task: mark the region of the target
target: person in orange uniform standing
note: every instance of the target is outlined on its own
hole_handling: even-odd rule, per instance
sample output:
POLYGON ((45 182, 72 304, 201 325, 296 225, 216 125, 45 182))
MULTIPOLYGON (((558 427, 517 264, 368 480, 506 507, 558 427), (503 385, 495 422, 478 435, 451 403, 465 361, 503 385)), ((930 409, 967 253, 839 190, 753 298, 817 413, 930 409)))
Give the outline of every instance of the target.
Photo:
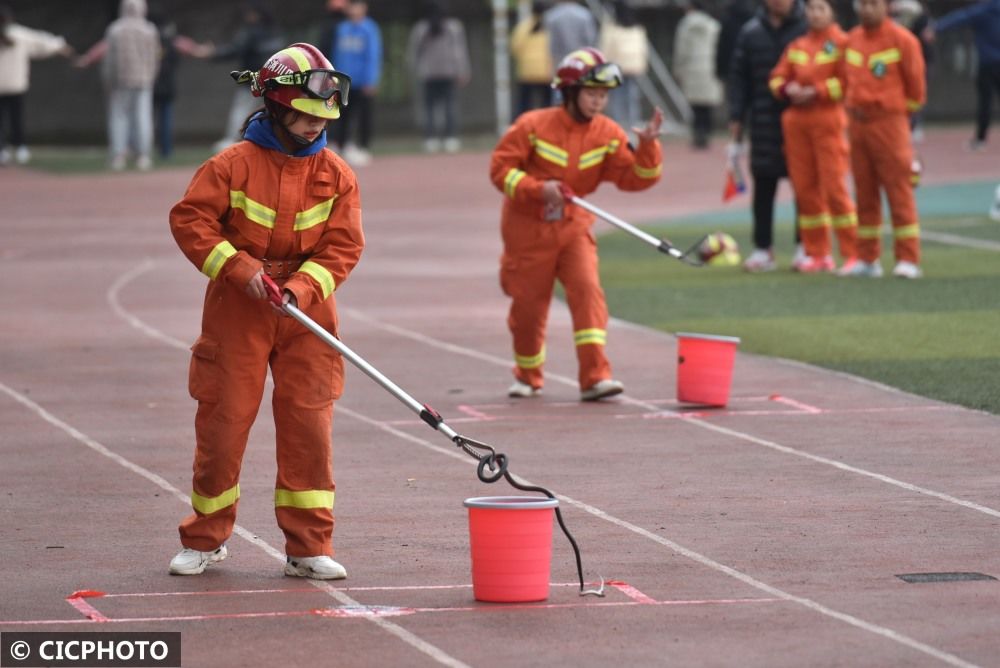
POLYGON ((172 575, 195 575, 228 555, 225 542, 232 533, 240 494, 239 477, 243 453, 262 398, 268 365, 274 381, 272 401, 276 432, 277 475, 274 497, 276 519, 285 536, 286 575, 323 579, 344 579, 347 571, 333 559, 332 403, 343 390, 343 364, 341 356, 267 300, 263 279, 266 273, 282 288, 284 302, 294 304, 322 326, 335 333, 337 322, 334 294, 358 261, 364 245, 359 188, 350 167, 326 147, 326 125, 347 104, 350 82, 313 45, 296 43, 272 55, 259 71, 233 72, 238 83, 249 83, 254 96, 264 98, 264 107, 246 120, 242 140, 205 162, 194 176, 184 196, 170 211, 170 228, 183 254, 210 279, 205 294, 201 334, 193 345, 188 390, 198 402, 191 514, 178 527, 183 548, 169 564, 172 575))
POLYGON ((861 24, 849 32, 844 59, 845 105, 848 113, 852 171, 854 176, 859 218, 858 241, 858 262, 848 276, 881 277, 881 207, 880 190, 884 190, 890 207, 894 239, 894 276, 912 279, 921 277, 918 213, 911 178, 913 152, 910 135, 909 114, 920 109, 925 101, 926 89, 923 58, 919 41, 911 32, 888 19, 888 0, 858 0, 857 9, 861 24))
POLYGON ((791 104, 781 115, 786 161, 798 204, 798 222, 807 259, 796 267, 798 271, 808 273, 833 271, 836 267, 831 252, 830 227, 835 230, 843 263, 841 272, 850 272, 856 263, 857 214, 847 186, 848 158, 849 151, 846 136, 846 117, 843 107, 843 87, 839 72, 846 36, 836 23, 830 0, 809 0, 805 9, 810 32, 791 43, 772 72, 769 84, 774 96, 791 104))
POLYGON ((591 230, 595 217, 564 200, 563 186, 582 197, 594 191, 603 180, 615 183, 621 190, 640 191, 658 182, 661 172, 661 147, 658 139, 663 116, 658 108, 643 128, 633 128, 638 137, 638 147, 630 146, 625 131, 602 113, 607 104, 609 90, 621 84, 621 71, 595 48, 588 47, 568 53, 559 64, 551 86, 562 93, 563 105, 523 113, 498 142, 491 157, 490 178, 504 196, 501 225, 504 246, 500 272, 501 288, 512 300, 507 323, 513 336, 515 381, 507 393, 512 397, 531 397, 542 390, 546 323, 555 281, 562 283, 572 318, 582 401, 595 401, 623 392, 623 383, 613 379, 605 351, 608 310, 599 280, 596 242, 591 230))

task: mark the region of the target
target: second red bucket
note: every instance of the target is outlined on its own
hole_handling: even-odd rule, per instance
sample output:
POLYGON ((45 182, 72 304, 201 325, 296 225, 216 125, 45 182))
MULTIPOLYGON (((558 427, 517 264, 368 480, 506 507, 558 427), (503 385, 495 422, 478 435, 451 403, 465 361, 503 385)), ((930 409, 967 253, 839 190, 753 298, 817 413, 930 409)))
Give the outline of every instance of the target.
POLYGON ((541 601, 548 598, 549 590, 554 510, 558 505, 558 500, 544 497, 518 496, 478 497, 466 499, 463 505, 469 509, 469 519, 473 592, 476 600, 490 602, 524 602, 541 601))
POLYGON ((677 333, 678 358, 677 377, 677 399, 681 402, 710 406, 724 407, 728 402, 736 351, 740 339, 735 337, 690 333, 677 333))

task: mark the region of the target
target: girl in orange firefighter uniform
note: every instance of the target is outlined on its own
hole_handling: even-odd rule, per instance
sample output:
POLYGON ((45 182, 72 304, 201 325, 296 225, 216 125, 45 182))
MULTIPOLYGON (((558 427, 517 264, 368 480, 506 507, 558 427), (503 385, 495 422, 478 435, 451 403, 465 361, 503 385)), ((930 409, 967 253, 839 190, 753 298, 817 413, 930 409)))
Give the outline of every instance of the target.
POLYGON ((657 109, 645 128, 634 128, 639 140, 636 150, 629 145, 625 131, 601 112, 606 107, 608 90, 621 84, 621 72, 596 49, 586 48, 568 54, 559 65, 552 86, 562 91, 563 105, 524 113, 498 142, 491 159, 490 178, 504 196, 501 225, 504 246, 500 274, 501 287, 512 300, 507 323, 513 336, 515 381, 508 393, 511 397, 530 397, 542 389, 546 323, 555 279, 563 285, 572 318, 582 400, 597 400, 623 392, 623 385, 612 378, 610 365, 605 355, 607 308, 599 281, 596 243, 591 228, 594 216, 564 201, 562 185, 582 197, 594 191, 603 180, 615 183, 620 189, 632 191, 647 189, 659 180, 661 169, 661 150, 658 138, 663 113, 657 109))
POLYGON ((264 97, 265 108, 248 120, 242 141, 205 162, 197 172, 183 198, 170 212, 171 231, 185 256, 210 279, 205 297, 201 335, 194 344, 190 370, 190 394, 198 401, 192 503, 194 512, 179 527, 183 550, 170 562, 171 574, 194 575, 227 556, 226 542, 233 530, 240 491, 238 482, 243 452, 262 397, 268 365, 274 381, 272 403, 276 429, 277 475, 274 498, 276 518, 286 538, 286 574, 327 580, 347 577, 344 568, 332 559, 333 499, 331 427, 333 402, 342 393, 343 365, 340 356, 266 299, 262 275, 269 274, 283 289, 285 303, 294 303, 325 328, 335 332, 337 320, 333 293, 357 263, 363 249, 359 192, 354 173, 326 147, 325 125, 347 103, 349 81, 311 44, 295 44, 273 55, 259 72, 232 73, 239 83, 250 83, 253 95, 264 97))
POLYGON ((839 73, 846 35, 835 22, 830 0, 809 0, 805 8, 810 31, 791 43, 771 73, 770 87, 775 96, 792 104, 781 115, 787 166, 796 194, 799 212, 798 222, 807 258, 796 270, 807 273, 833 271, 835 266, 831 253, 830 228, 835 230, 843 262, 842 271, 850 272, 856 262, 857 215, 847 187, 848 157, 849 153, 846 136, 846 118, 843 107, 843 86, 839 73))
POLYGON ((854 177, 859 216, 858 245, 859 262, 849 275, 876 277, 883 275, 880 260, 882 212, 880 190, 884 190, 890 207, 894 239, 895 266, 892 275, 905 278, 918 278, 921 274, 918 214, 911 180, 913 155, 909 119, 925 102, 924 61, 919 41, 911 33, 888 18, 888 0, 858 0, 858 14, 861 24, 849 31, 844 60, 845 104, 848 113, 852 171, 854 177))

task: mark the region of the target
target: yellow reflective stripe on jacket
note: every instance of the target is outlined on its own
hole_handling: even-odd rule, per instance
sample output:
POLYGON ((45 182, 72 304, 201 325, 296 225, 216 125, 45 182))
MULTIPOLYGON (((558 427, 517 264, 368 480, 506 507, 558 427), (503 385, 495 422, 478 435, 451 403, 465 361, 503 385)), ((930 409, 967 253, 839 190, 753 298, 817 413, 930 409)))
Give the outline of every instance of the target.
POLYGON ((815 64, 820 65, 834 63, 838 61, 841 55, 840 50, 835 48, 834 50, 830 52, 820 51, 815 54, 814 61, 815 64))
POLYGON ((511 168, 508 172, 504 180, 504 191, 510 198, 514 199, 517 186, 522 179, 526 176, 526 172, 516 168, 511 168))
POLYGON ((540 139, 531 134, 530 141, 535 148, 536 153, 542 158, 563 167, 567 167, 569 154, 566 150, 540 139))
POLYGON ((636 164, 633 169, 636 174, 641 178, 646 179, 650 179, 658 177, 662 172, 662 164, 659 164, 654 167, 646 168, 636 164))
POLYGON ((240 492, 239 483, 215 497, 203 497, 192 490, 191 497, 191 502, 193 509, 200 513, 207 515, 213 513, 230 506, 236 503, 240 496, 240 492))
POLYGON ((335 281, 330 271, 318 263, 311 261, 306 261, 300 267, 298 271, 305 273, 313 278, 320 285, 324 299, 328 298, 335 289, 335 281))
POLYGON ((329 218, 332 207, 338 196, 336 194, 334 197, 306 210, 296 214, 294 222, 294 231, 300 231, 307 229, 324 222, 329 218))
POLYGON ((851 213, 842 215, 834 216, 832 218, 832 226, 839 229, 853 227, 858 224, 857 213, 851 213))
POLYGON ((274 500, 275 507, 290 507, 303 509, 322 508, 333 509, 335 494, 333 491, 319 490, 293 491, 284 489, 275 489, 274 500))
POLYGON ((867 64, 871 65, 880 62, 886 65, 898 62, 901 60, 901 54, 898 48, 893 48, 869 55, 867 64))
POLYGON ((913 100, 907 99, 906 104, 907 110, 911 112, 918 111, 923 106, 920 102, 913 100))
POLYGON ((831 100, 837 101, 843 98, 843 89, 840 80, 834 76, 826 80, 827 91, 831 100))
POLYGON ((847 49, 845 53, 845 58, 848 64, 859 67, 863 66, 864 61, 863 56, 861 53, 853 49, 847 49))
POLYGON ((215 246, 206 259, 202 266, 201 271, 211 279, 215 280, 226 261, 231 257, 237 253, 236 248, 228 241, 222 241, 215 246))
POLYGON ((621 144, 618 140, 611 140, 608 144, 586 152, 581 155, 579 161, 579 169, 584 170, 598 165, 602 163, 607 155, 615 153, 621 144))
POLYGON ((790 63, 801 65, 807 65, 809 62, 809 57, 807 52, 797 49, 789 49, 787 53, 787 58, 790 63))
POLYGON ((543 346, 541 351, 537 355, 529 356, 519 355, 515 353, 514 357, 516 365, 520 368, 525 369, 532 369, 540 367, 544 363, 546 354, 545 347, 543 346))
POLYGON ((784 77, 777 76, 769 80, 769 87, 773 94, 777 94, 780 88, 784 85, 785 81, 784 77))
POLYGON ((243 210, 245 215, 248 219, 269 229, 273 229, 276 218, 276 211, 250 198, 242 191, 230 191, 230 204, 231 208, 243 210))
POLYGON ((880 226, 859 225, 857 232, 858 239, 879 239, 881 236, 881 231, 880 226))
POLYGON ((893 228, 893 234, 895 239, 899 240, 906 239, 919 238, 919 223, 914 223, 912 224, 906 225, 893 228))
POLYGON ((606 330, 595 328, 588 329, 578 330, 574 332, 574 342, 576 346, 591 344, 606 345, 606 330))
POLYGON ((798 222, 801 229, 814 229, 829 226, 831 222, 831 217, 827 212, 815 215, 800 215, 798 218, 798 222))

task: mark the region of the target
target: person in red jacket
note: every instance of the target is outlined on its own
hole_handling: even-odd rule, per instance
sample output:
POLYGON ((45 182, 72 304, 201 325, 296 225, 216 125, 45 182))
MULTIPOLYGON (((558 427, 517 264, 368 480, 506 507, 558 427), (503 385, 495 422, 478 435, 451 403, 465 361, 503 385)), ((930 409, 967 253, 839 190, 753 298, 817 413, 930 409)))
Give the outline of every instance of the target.
POLYGON ((888 19, 888 0, 858 0, 858 13, 861 24, 848 33, 844 62, 845 104, 850 121, 849 132, 852 171, 854 176, 859 221, 858 236, 858 262, 848 275, 878 277, 883 274, 880 262, 882 211, 880 191, 884 189, 891 213, 896 263, 892 273, 898 277, 913 279, 921 276, 918 214, 911 180, 913 161, 909 115, 924 106, 926 91, 923 57, 919 41, 911 32, 888 19))
POLYGON ((846 117, 843 107, 843 87, 839 72, 847 35, 836 24, 831 0, 809 0, 805 10, 810 32, 791 43, 771 73, 770 87, 775 96, 790 103, 781 116, 786 162, 798 205, 798 222, 807 259, 795 267, 799 272, 809 273, 834 271, 835 265, 831 252, 830 228, 836 232, 843 262, 842 273, 851 271, 856 262, 857 215, 847 187, 848 157, 849 151, 846 138, 846 117))
POLYGON ((286 575, 332 580, 346 577, 346 570, 333 559, 332 402, 340 396, 343 384, 342 357, 268 301, 262 276, 269 275, 282 289, 284 302, 295 304, 319 324, 335 333, 337 322, 334 294, 358 261, 363 248, 360 195, 354 173, 326 145, 326 125, 348 101, 350 78, 337 71, 313 45, 296 43, 272 55, 259 71, 233 72, 238 83, 250 83, 252 95, 264 98, 264 108, 254 113, 244 125, 243 140, 211 158, 199 168, 182 199, 170 211, 170 229, 186 257, 208 277, 200 335, 192 347, 189 392, 197 402, 192 512, 179 526, 182 549, 170 563, 170 574, 196 575, 228 555, 225 543, 233 531, 240 491, 238 483, 243 453, 263 395, 268 366, 274 381, 272 401, 276 432, 277 476, 274 497, 276 519, 285 536, 286 575))
POLYGON ((659 180, 662 168, 659 136, 663 115, 658 108, 644 127, 634 129, 639 140, 636 149, 629 145, 625 131, 602 113, 607 104, 609 90, 621 84, 621 72, 596 49, 589 47, 570 52, 559 64, 552 85, 562 93, 562 105, 523 113, 497 143, 491 158, 490 179, 504 196, 501 225, 504 246, 499 279, 503 292, 512 298, 507 322, 513 338, 515 380, 507 394, 512 397, 531 397, 542 390, 546 323, 555 280, 563 285, 573 324, 582 401, 595 401, 623 392, 623 383, 613 379, 605 351, 608 312, 599 278, 596 242, 591 230, 594 216, 564 200, 564 186, 582 197, 594 191, 603 180, 615 183, 621 190, 636 191, 649 188, 659 180))

